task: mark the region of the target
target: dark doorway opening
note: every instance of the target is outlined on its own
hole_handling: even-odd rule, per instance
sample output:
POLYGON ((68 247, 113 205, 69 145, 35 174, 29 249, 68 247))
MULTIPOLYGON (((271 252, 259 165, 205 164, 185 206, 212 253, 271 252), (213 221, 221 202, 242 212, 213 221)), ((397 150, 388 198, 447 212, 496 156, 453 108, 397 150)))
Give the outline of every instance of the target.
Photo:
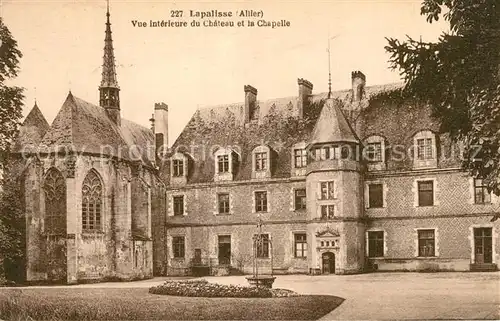
POLYGON ((330 252, 326 252, 322 254, 322 273, 325 274, 334 274, 335 272, 335 257, 334 253, 330 252))

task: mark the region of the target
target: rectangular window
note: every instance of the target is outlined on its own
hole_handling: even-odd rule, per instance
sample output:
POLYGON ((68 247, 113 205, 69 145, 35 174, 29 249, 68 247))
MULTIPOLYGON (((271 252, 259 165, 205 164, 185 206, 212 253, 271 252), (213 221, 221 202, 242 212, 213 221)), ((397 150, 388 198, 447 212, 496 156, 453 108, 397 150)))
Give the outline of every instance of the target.
POLYGON ((303 258, 307 257, 307 243, 306 234, 304 233, 298 233, 294 234, 294 241, 295 257, 298 258, 303 258))
POLYGON ((302 168, 307 166, 307 151, 304 149, 295 149, 294 152, 295 168, 302 168))
POLYGON ((384 232, 382 231, 369 231, 368 234, 368 256, 371 257, 383 257, 384 255, 384 232))
POLYGON ((267 212, 267 192, 263 191, 259 191, 261 192, 255 192, 255 211, 258 212, 267 212))
POLYGON ((424 138, 422 139, 417 139, 417 159, 420 160, 424 160, 433 159, 432 144, 432 139, 430 138, 424 138))
POLYGON ((432 228, 427 230, 418 230, 418 256, 421 257, 431 257, 435 256, 435 232, 432 228))
POLYGON ((294 200, 295 206, 295 210, 305 210, 306 208, 306 189, 296 189, 295 191, 294 200))
POLYGON ((175 216, 184 214, 184 196, 174 196, 173 199, 173 206, 174 214, 175 216))
POLYGON ((259 153, 255 153, 255 170, 258 171, 262 171, 267 170, 267 152, 261 152, 259 153))
POLYGON ((184 258, 185 256, 185 244, 184 237, 182 236, 176 236, 172 238, 172 244, 173 254, 174 258, 184 258))
POLYGON ((269 235, 267 234, 261 234, 259 240, 258 235, 254 236, 257 238, 256 243, 256 249, 257 253, 256 253, 258 258, 268 258, 269 256, 269 235))
POLYGON ((368 148, 367 149, 366 153, 367 161, 372 162, 381 162, 382 160, 382 145, 379 141, 375 143, 369 143, 366 148, 368 148))
POLYGON ((422 181, 418 182, 418 205, 421 206, 433 206, 434 204, 433 185, 433 181, 422 181))
POLYGON ((219 214, 228 214, 230 211, 230 197, 228 193, 224 193, 222 194, 218 194, 218 208, 219 214))
POLYGON ((478 204, 484 204, 491 203, 491 194, 487 191, 487 186, 483 179, 474 179, 474 195, 475 203, 478 204))
POLYGON ((332 219, 334 218, 335 210, 334 205, 321 205, 321 219, 325 220, 328 219, 332 219))
POLYGON ((173 176, 178 177, 180 177, 184 175, 184 164, 183 160, 173 160, 173 176))
POLYGON ((220 173, 224 173, 229 172, 229 155, 220 155, 217 157, 218 163, 218 172, 220 173))
POLYGON ((382 208, 383 206, 383 184, 370 184, 368 185, 369 193, 369 208, 382 208))
POLYGON ((334 199, 334 182, 332 181, 328 181, 330 182, 321 182, 320 184, 321 194, 321 198, 322 200, 329 199, 334 199))

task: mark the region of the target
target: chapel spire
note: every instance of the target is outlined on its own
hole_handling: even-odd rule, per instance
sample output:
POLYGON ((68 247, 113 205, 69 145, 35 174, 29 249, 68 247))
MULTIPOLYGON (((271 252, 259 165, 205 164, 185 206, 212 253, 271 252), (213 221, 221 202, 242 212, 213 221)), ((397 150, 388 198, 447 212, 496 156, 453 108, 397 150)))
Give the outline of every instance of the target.
POLYGON ((116 124, 120 125, 120 108, 119 93, 120 89, 118 85, 117 78, 113 45, 109 9, 109 0, 107 1, 107 10, 106 14, 107 18, 105 32, 105 40, 101 83, 99 87, 100 95, 100 106, 106 109, 108 115, 116 124))

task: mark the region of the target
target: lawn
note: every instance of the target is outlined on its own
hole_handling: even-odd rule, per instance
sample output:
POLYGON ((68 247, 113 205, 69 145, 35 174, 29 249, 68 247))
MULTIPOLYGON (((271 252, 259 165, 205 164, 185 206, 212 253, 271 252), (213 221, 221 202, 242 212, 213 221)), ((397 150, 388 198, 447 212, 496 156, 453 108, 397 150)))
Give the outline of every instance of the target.
POLYGON ((181 297, 149 294, 147 288, 79 288, 55 287, 53 288, 14 289, 0 289, 0 319, 5 320, 153 320, 315 320, 330 312, 343 302, 342 298, 331 296, 310 295, 305 296, 278 298, 209 298, 181 297))

